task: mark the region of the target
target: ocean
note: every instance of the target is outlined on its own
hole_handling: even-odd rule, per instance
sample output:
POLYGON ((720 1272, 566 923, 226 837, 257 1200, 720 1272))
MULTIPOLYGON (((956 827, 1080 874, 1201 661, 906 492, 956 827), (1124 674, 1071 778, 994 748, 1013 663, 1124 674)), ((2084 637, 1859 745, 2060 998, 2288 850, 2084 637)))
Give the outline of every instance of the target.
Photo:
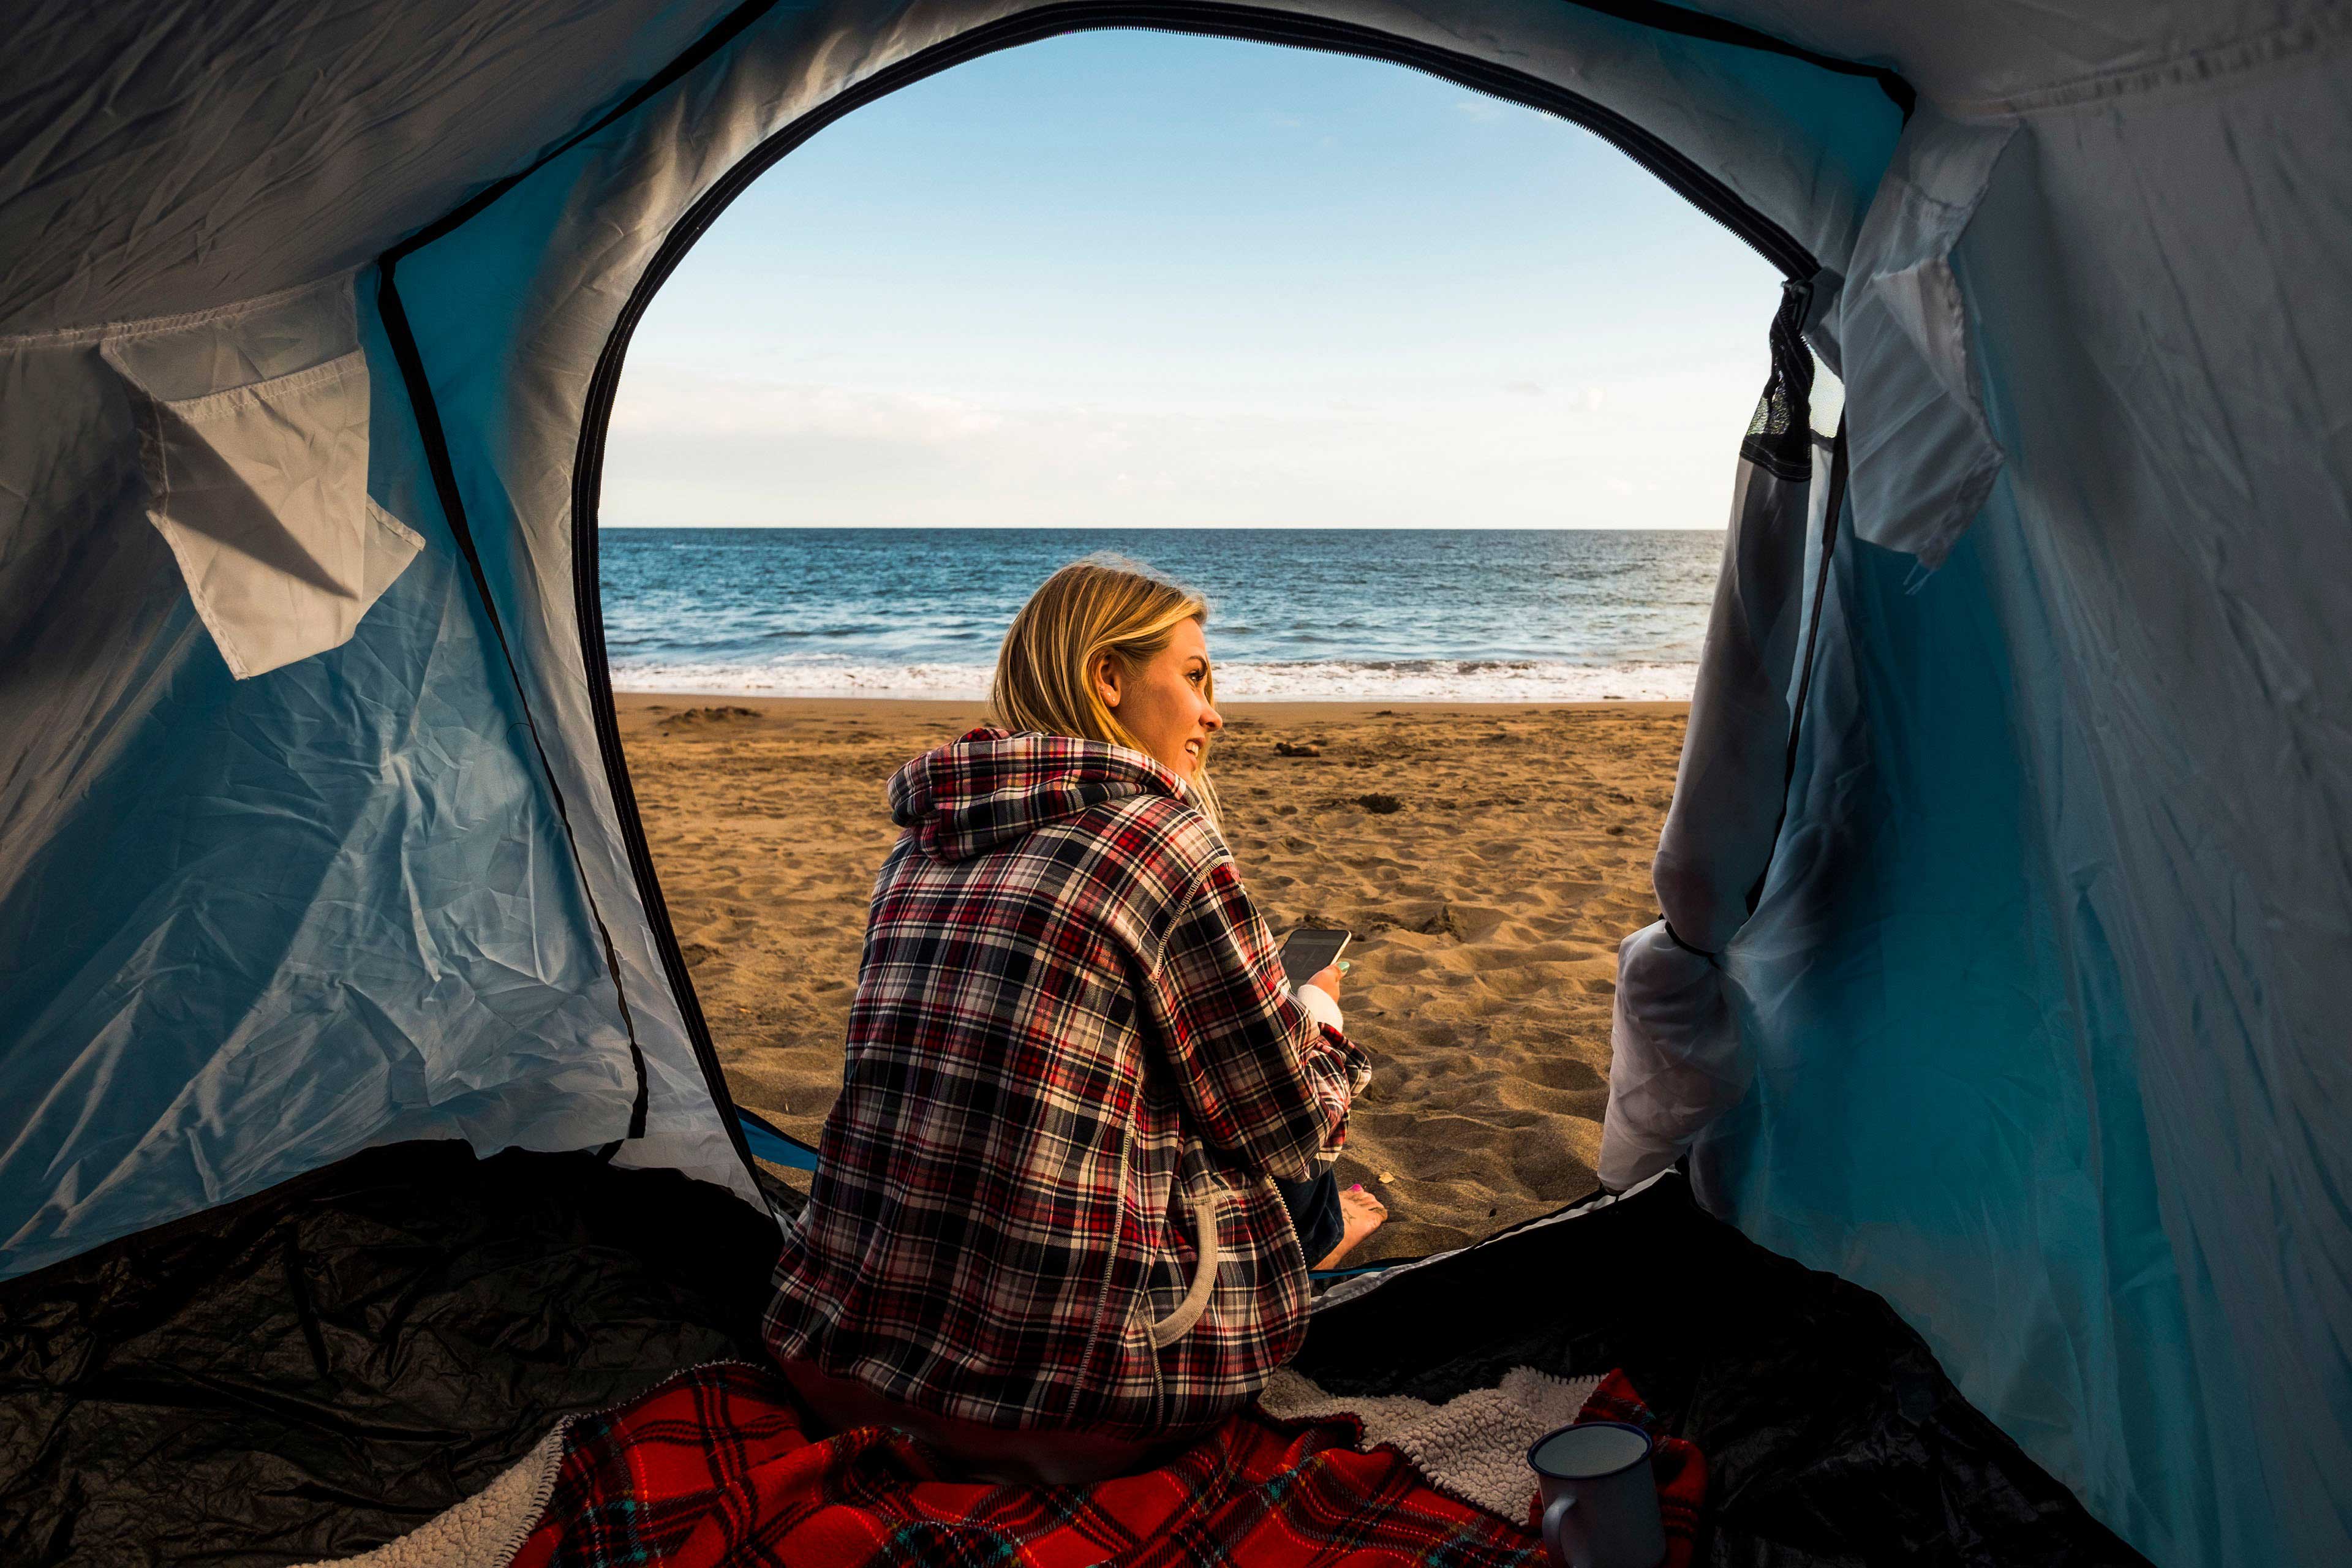
POLYGON ((1210 602, 1208 637, 1220 700, 1687 700, 1724 545, 1720 531, 751 529, 608 528, 599 535, 604 605, 613 681, 618 689, 687 693, 982 699, 1003 632, 1025 597, 1057 566, 1096 552, 1112 552, 1181 580, 1210 602))

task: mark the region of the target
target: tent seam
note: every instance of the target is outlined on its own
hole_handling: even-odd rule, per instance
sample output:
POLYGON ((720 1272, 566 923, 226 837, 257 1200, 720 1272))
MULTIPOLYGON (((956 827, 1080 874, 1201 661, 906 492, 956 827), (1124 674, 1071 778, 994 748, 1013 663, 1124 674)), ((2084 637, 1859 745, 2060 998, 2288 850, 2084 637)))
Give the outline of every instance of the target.
POLYGON ((388 254, 378 267, 378 311, 425 453, 436 496, 454 543, 471 575, 477 596, 500 654, 577 876, 580 892, 599 939, 636 1080, 624 1140, 644 1138, 649 1121, 650 1076, 627 993, 619 952, 603 912, 562 788, 552 766, 473 536, 434 391, 395 280, 394 258, 388 254))
POLYGON ((227 319, 275 305, 351 280, 355 288, 359 267, 344 268, 303 283, 201 310, 47 330, 37 332, 0 336, 0 352, 68 346, 173 331, 227 319))
POLYGON ((2099 101, 2157 93, 2173 88, 2191 88, 2326 53, 2352 38, 2352 9, 2292 22, 2253 37, 2190 50, 2151 64, 2133 65, 2002 97, 1936 100, 1944 112, 1957 118, 1994 118, 2063 111, 2099 101))

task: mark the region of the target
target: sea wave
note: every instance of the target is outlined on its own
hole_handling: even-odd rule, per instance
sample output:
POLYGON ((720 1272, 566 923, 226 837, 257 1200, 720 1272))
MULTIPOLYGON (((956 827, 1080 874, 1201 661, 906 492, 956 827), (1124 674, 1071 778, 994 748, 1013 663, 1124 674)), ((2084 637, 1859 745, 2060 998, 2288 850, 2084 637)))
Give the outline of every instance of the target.
MULTIPOLYGON (((1220 700, 1239 702, 1288 700, 1511 701, 1689 700, 1696 664, 1636 663, 1602 666, 1538 660, 1427 659, 1371 661, 1299 661, 1219 664, 1216 673, 1220 700)), ((940 663, 891 665, 823 658, 756 664, 638 660, 616 661, 611 671, 616 690, 685 694, 932 699, 975 701, 985 698, 992 669, 985 666, 940 663)))

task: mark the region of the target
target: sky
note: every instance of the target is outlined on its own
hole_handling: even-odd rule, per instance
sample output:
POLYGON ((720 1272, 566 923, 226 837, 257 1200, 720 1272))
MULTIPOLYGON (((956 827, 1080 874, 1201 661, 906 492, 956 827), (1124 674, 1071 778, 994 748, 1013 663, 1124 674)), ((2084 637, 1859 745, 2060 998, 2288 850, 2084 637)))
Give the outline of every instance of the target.
POLYGON ((1391 65, 1245 43, 1130 31, 1085 34, 1023 47, 953 68, 846 116, 751 183, 651 302, 626 357, 609 435, 601 518, 609 525, 1520 527, 1723 527, 1738 443, 1765 381, 1778 276, 1767 262, 1610 146, 1578 127, 1391 65))

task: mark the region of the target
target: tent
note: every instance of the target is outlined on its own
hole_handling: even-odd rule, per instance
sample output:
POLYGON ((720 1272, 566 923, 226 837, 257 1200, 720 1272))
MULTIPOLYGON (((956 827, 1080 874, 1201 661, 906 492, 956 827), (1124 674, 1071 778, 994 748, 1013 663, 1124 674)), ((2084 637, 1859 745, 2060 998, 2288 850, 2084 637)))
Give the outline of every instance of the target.
MULTIPOLYGON (((0 1273, 10 1278, 8 1400, 47 1377, 70 1310, 142 1278, 185 1306, 333 1190, 350 1237, 422 1236, 477 1177, 380 1177, 394 1150, 475 1150, 486 1173, 548 1161, 574 1192, 688 1192, 765 1225, 752 1167, 667 922, 616 742, 598 616, 595 529, 602 438, 634 321, 685 249, 760 171, 856 106, 981 53, 1089 26, 1166 28, 1381 58, 1565 116, 1607 138, 1770 258, 1789 279, 1772 392, 1759 414, 1659 883, 1665 920, 1627 943, 1604 1177, 1680 1181, 1757 1245, 1885 1299, 1981 1414, 2125 1541, 2166 1564, 2352 1559, 2352 1064, 2335 991, 2352 957, 2352 749, 2342 616, 2352 544, 2352 14, 2325 0, 1924 0, 1904 7, 1651 0, 556 0, 101 5, 23 0, 0 77, 0 1273), (1843 438, 1803 436, 1801 342, 1845 381, 1843 438)), ((14 1481, 75 1487, 62 1420, 0 1439, 14 1481)), ((698 1322, 674 1258, 613 1321, 698 1322)), ((1463 1254, 1474 1268, 1625 1214, 1633 1200, 1463 1254)), ((1435 1262, 1392 1274, 1331 1311, 1410 1298, 1435 1262)), ((331 1361, 320 1318, 284 1331, 331 1361)))

